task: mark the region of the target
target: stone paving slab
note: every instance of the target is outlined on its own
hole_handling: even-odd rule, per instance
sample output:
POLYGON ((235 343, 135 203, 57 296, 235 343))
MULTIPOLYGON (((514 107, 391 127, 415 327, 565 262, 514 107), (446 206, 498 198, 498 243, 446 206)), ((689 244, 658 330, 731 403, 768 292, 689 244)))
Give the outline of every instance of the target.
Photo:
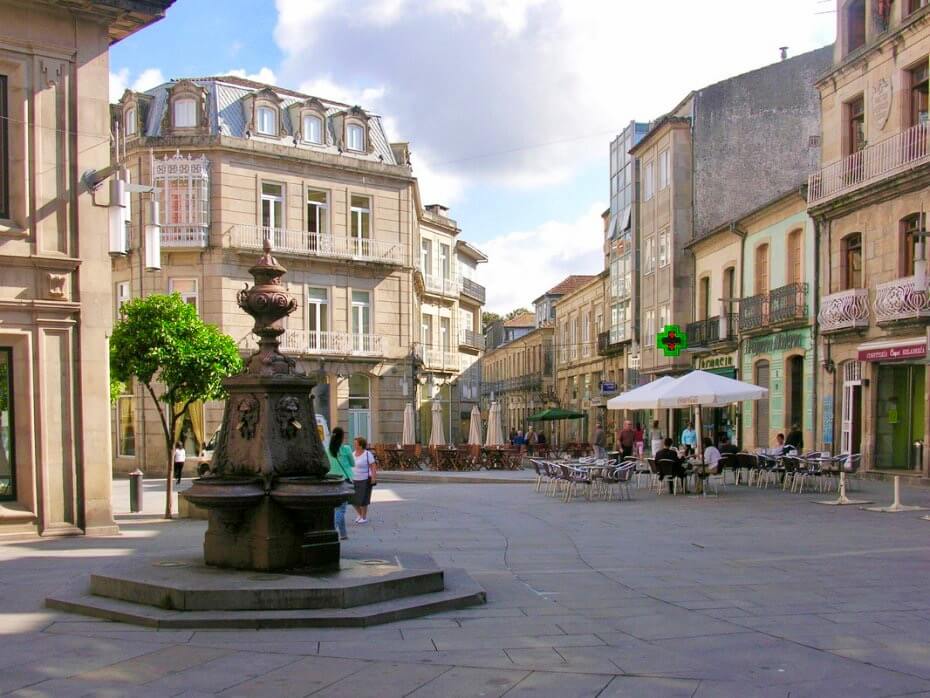
MULTIPOLYGON (((72 579, 141 557, 188 555, 201 548, 203 522, 126 522, 120 538, 41 540, 0 543, 0 580, 7 592, 0 601, 0 690, 23 696, 96 696, 339 695, 353 696, 456 695, 768 697, 930 695, 930 597, 925 590, 930 574, 930 523, 908 514, 891 516, 849 508, 819 507, 810 502, 821 497, 731 486, 708 501, 639 493, 633 502, 560 502, 521 487, 385 483, 372 506, 370 526, 350 526, 347 550, 362 557, 390 551, 431 554, 442 565, 461 564, 488 592, 488 604, 369 628, 159 631, 88 619, 41 608, 44 597, 62 592, 72 579)), ((891 485, 865 483, 860 497, 890 502, 891 485)), ((930 491, 907 491, 907 502, 930 504, 930 491)))

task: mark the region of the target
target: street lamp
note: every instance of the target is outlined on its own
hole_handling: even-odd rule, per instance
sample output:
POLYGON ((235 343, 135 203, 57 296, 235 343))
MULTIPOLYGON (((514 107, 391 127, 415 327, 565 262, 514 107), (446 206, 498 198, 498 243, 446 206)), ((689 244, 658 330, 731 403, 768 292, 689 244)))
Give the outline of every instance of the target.
POLYGON ((153 198, 145 201, 144 240, 145 238, 145 266, 147 270, 158 270, 161 268, 160 261, 160 243, 159 202, 153 198))

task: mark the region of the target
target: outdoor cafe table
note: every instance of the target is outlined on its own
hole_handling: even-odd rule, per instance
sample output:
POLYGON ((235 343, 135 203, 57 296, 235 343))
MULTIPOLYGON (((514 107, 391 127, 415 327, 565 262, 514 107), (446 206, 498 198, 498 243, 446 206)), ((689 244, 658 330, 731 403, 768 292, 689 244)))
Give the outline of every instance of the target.
POLYGON ((435 456, 434 464, 436 470, 457 470, 457 460, 458 450, 453 447, 442 447, 438 446, 433 449, 435 456))
POLYGON ((481 449, 485 464, 488 469, 502 469, 506 452, 504 448, 500 447, 485 447, 481 449))
POLYGON ((385 446, 383 449, 384 452, 385 462, 383 466, 385 470, 399 470, 403 469, 403 457, 404 451, 402 447, 392 446, 385 446))

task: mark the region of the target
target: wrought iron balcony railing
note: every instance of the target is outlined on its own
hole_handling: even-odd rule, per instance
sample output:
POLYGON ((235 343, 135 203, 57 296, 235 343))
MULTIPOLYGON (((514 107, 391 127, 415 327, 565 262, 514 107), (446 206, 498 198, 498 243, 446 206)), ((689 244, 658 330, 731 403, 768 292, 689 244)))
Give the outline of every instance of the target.
POLYGON ((781 324, 804 320, 808 318, 807 298, 808 286, 806 282, 789 284, 773 290, 769 293, 768 314, 768 324, 781 324))
POLYGON ((736 339, 738 314, 732 313, 727 315, 726 326, 722 335, 720 316, 716 316, 687 324, 686 331, 689 347, 704 347, 736 339))
POLYGON ((870 323, 869 298, 868 289, 849 289, 821 297, 818 319, 819 328, 821 332, 828 333, 868 327, 870 323))
POLYGON ((876 288, 876 293, 873 307, 877 323, 883 323, 930 318, 930 294, 928 290, 927 278, 915 275, 880 284, 876 288))
POLYGON ((428 274, 423 273, 421 269, 424 284, 426 291, 435 294, 451 297, 455 297, 459 295, 459 279, 455 277, 446 277, 428 274))
POLYGON ((262 249, 264 240, 270 240, 274 252, 281 254, 291 254, 350 261, 361 261, 402 266, 406 264, 406 255, 402 243, 365 238, 345 237, 254 225, 238 225, 233 228, 232 242, 235 247, 258 250, 262 249))
POLYGON ((930 134, 930 124, 921 123, 875 144, 867 146, 863 149, 823 168, 809 177, 808 202, 813 205, 852 191, 858 188, 891 176, 930 160, 928 141, 930 134))
POLYGON ((750 331, 761 328, 768 324, 768 312, 769 294, 764 293, 745 298, 740 301, 739 314, 739 331, 750 331))
MULTIPOLYGON (((289 330, 284 333, 281 338, 281 348, 285 353, 305 355, 366 356, 384 356, 383 341, 381 335, 365 334, 359 334, 344 332, 324 332, 289 330)), ((246 348, 253 349, 258 347, 253 335, 248 334, 243 344, 246 348)))
POLYGON ((449 372, 459 372, 461 364, 458 354, 449 348, 418 345, 415 351, 416 355, 420 358, 426 368, 431 369, 449 372))
POLYGON ((484 286, 475 282, 467 277, 461 277, 461 294, 478 301, 482 304, 485 304, 486 294, 486 290, 484 286))
POLYGON ((459 334, 459 345, 470 348, 480 350, 484 350, 485 346, 485 339, 483 335, 470 330, 461 330, 459 334))

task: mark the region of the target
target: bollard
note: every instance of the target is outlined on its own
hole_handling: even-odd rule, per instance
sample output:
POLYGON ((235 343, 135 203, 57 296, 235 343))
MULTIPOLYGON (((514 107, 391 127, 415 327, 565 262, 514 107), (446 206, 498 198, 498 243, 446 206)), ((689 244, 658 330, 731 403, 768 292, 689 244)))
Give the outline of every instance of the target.
POLYGON ((130 512, 137 513, 142 510, 143 502, 143 483, 144 473, 138 468, 129 474, 130 484, 129 488, 130 512))

